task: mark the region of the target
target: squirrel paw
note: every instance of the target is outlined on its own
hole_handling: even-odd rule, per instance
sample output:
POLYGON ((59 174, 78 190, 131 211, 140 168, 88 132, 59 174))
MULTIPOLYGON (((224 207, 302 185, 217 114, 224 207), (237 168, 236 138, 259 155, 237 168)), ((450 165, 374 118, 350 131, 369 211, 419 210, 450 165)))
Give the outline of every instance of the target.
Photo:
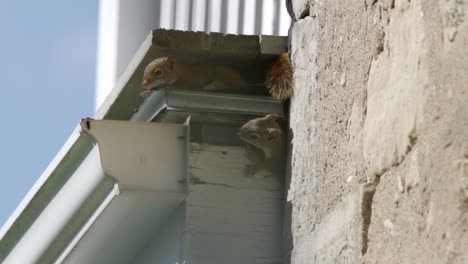
POLYGON ((145 90, 139 93, 140 96, 145 97, 149 96, 153 90, 149 89, 151 90, 145 90))
POLYGON ((140 96, 145 97, 149 95, 154 91, 163 90, 161 91, 165 91, 171 86, 167 85, 162 85, 158 87, 152 87, 154 88, 147 89, 139 93, 140 96))

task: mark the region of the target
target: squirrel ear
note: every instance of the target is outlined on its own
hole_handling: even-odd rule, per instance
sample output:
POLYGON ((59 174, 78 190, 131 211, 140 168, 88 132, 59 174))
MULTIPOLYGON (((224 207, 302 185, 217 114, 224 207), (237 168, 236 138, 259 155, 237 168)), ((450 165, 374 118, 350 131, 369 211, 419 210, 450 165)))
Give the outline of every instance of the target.
POLYGON ((267 129, 268 135, 268 139, 271 143, 272 142, 277 139, 277 138, 281 136, 281 132, 280 129, 273 128, 269 128, 267 129))
POLYGON ((277 118, 279 118, 279 115, 275 114, 269 114, 264 117, 269 120, 276 121, 277 118))

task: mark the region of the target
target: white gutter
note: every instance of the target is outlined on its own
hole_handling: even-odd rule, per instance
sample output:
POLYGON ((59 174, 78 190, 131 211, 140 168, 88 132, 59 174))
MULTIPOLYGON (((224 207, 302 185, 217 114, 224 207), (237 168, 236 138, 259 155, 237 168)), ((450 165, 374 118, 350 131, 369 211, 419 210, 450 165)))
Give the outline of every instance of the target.
MULTIPOLYGON (((99 148, 93 142, 91 137, 83 133, 81 127, 77 126, 64 145, 15 210, 8 220, 0 230, 0 263, 34 263, 40 259, 56 238, 80 209, 84 202, 98 188, 105 178, 110 181, 111 177, 106 177, 100 161, 99 148), (69 163, 79 162, 80 157, 84 158, 76 169, 69 163), (49 200, 44 193, 53 193, 57 188, 57 193, 49 200), (56 178, 66 179, 62 186, 56 178), (30 219, 34 219, 32 224, 27 224, 30 219), (35 201, 37 205, 31 206, 35 201)), ((145 121, 150 120, 159 108, 157 107, 164 95, 155 92, 141 107, 141 111, 132 117, 132 120, 138 120, 145 121)), ((93 218, 98 216, 105 205, 106 197, 116 195, 115 188, 104 195, 103 201, 88 221, 89 224, 93 222, 93 218)), ((85 228, 79 231, 84 232, 85 228)), ((71 247, 67 247, 68 252, 71 247)))
POLYGON ((21 238, 7 257, 4 262, 13 264, 22 263, 34 263, 50 245, 54 239, 65 226, 74 214, 99 183, 103 180, 105 175, 100 164, 98 147, 94 147, 89 154, 74 173, 31 226, 21 238))
POLYGON ((79 124, 75 129, 62 147, 39 178, 38 179, 31 188, 27 194, 13 212, 8 219, 0 229, 0 240, 3 239, 7 232, 25 209, 26 207, 44 184, 51 174, 57 167, 62 160, 69 151, 80 135, 79 131, 81 130, 79 124))
MULTIPOLYGON (((96 191, 105 178, 110 182, 110 177, 106 177, 100 161, 99 148, 95 146, 91 137, 83 133, 79 125, 72 133, 64 145, 7 221, 0 230, 0 263, 36 263, 43 255, 80 209, 86 199, 96 191), (79 162, 80 157, 84 158, 76 169, 70 163, 79 162), (53 193, 56 189, 57 193, 52 198, 48 198, 44 193, 53 193), (27 222, 33 219, 32 224, 27 222), (61 180, 66 183, 60 184, 61 180)), ((141 111, 133 116, 133 120, 148 120, 159 110, 156 106, 161 102, 162 94, 154 93, 141 107, 141 111)), ((114 196, 118 193, 111 189, 105 196, 103 201, 88 221, 89 226, 104 208, 106 203, 105 197, 114 196)), ((86 227, 79 232, 86 232, 86 227)), ((71 247, 64 249, 69 252, 71 247)), ((67 255, 61 254, 61 259, 67 255)))
POLYGON ((54 263, 58 264, 62 263, 69 254, 82 238, 96 220, 102 213, 104 210, 115 197, 115 196, 119 195, 120 192, 117 184, 115 184, 113 189, 109 195, 106 198, 93 215, 86 223, 80 231, 78 232, 74 238, 54 263))

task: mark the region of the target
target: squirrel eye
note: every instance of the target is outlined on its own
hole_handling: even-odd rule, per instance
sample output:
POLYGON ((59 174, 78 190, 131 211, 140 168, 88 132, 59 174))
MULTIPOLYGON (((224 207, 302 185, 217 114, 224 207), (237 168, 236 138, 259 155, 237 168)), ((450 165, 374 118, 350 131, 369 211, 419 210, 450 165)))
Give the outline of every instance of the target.
POLYGON ((154 71, 155 77, 161 77, 163 75, 163 71, 162 70, 158 68, 159 69, 157 69, 154 71))
POLYGON ((251 139, 255 141, 259 139, 261 137, 256 133, 254 133, 250 135, 251 139))

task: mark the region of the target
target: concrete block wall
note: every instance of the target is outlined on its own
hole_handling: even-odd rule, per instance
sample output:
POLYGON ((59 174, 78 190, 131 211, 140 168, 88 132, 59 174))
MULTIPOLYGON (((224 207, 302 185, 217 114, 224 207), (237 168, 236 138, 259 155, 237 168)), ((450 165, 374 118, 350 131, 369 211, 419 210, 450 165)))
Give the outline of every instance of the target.
POLYGON ((380 0, 336 1, 291 0, 291 10, 296 20, 291 31, 292 49, 291 53, 295 74, 296 93, 291 102, 290 122, 293 138, 291 183, 287 197, 292 205, 292 224, 293 250, 290 257, 293 263, 468 263, 468 124, 468 33, 467 22, 468 0, 380 0))

